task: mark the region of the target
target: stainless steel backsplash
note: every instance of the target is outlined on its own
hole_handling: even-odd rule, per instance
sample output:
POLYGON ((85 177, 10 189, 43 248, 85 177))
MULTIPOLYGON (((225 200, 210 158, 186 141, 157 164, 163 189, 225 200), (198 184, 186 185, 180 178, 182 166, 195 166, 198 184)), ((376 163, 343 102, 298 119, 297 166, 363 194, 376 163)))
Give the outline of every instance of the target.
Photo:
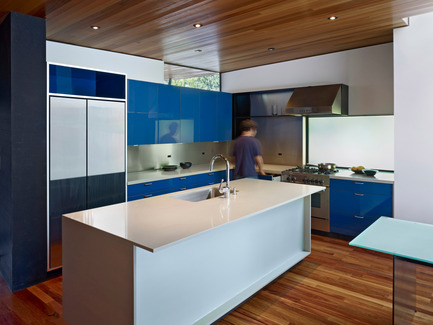
POLYGON ((190 161, 193 165, 210 163, 212 156, 219 153, 230 157, 232 141, 221 141, 219 142, 182 143, 168 144, 140 145, 138 146, 128 146, 127 151, 127 172, 134 172, 156 168, 160 168, 162 164, 179 165, 180 162, 190 161))
MULTIPOLYGON (((263 158, 265 164, 293 165, 303 165, 305 161, 305 118, 301 117, 282 116, 276 117, 252 117, 258 124, 258 132, 256 137, 261 142, 263 150, 263 158)), ((128 146, 127 151, 127 172, 134 172, 160 168, 162 164, 170 164, 177 165, 181 162, 190 161, 193 165, 202 164, 208 164, 214 154, 220 153, 228 157, 231 156, 232 146, 232 141, 223 141, 219 142, 182 143, 168 144, 158 144, 150 145, 128 146)))
POLYGON ((277 117, 252 117, 252 119, 258 123, 258 131, 256 137, 261 142, 263 151, 263 159, 265 164, 290 165, 301 165, 305 164, 306 158, 306 146, 305 148, 306 141, 305 137, 306 131, 305 122, 305 118, 301 117, 285 116, 279 116, 277 117))

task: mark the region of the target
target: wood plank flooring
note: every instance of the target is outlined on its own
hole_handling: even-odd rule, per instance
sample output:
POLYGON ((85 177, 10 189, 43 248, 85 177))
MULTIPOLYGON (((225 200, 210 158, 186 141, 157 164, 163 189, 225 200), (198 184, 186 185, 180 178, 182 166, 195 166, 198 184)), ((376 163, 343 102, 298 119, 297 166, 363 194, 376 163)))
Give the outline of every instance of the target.
MULTIPOLYGON (((246 302, 217 322, 218 325, 235 325, 332 324, 376 324, 384 325, 392 323, 392 258, 387 255, 349 246, 345 240, 312 235, 312 254, 259 292, 246 302)), ((62 318, 62 277, 60 276, 43 283, 15 293, 10 293, 4 281, 0 278, 0 325, 43 324, 67 324, 62 318)), ((433 314, 428 314, 432 307, 432 290, 425 293, 425 308, 420 311, 420 316, 416 324, 433 324, 433 314)), ((430 281, 429 277, 424 277, 424 281, 430 281)))

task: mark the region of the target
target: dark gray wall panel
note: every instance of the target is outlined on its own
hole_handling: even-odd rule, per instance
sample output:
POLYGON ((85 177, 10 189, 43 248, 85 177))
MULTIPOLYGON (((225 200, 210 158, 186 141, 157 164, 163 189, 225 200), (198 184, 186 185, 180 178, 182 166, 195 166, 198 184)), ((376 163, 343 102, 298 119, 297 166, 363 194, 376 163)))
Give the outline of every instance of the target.
POLYGON ((1 179, 6 188, 1 190, 7 193, 2 193, 1 210, 2 231, 6 233, 6 244, 1 243, 1 249, 6 248, 6 254, 11 254, 12 264, 8 266, 8 259, 0 258, 0 264, 2 273, 10 288, 15 291, 42 281, 46 278, 46 98, 45 19, 10 12, 3 22, 1 28, 0 63, 1 95, 0 110, 2 115, 1 130, 8 130, 5 139, 0 140, 2 156, 1 179), (8 227, 4 230, 3 221, 8 227))
POLYGON ((12 217, 11 172, 11 79, 10 52, 11 40, 10 19, 6 19, 0 26, 0 164, 0 225, 0 271, 3 277, 10 287, 12 281, 12 217))

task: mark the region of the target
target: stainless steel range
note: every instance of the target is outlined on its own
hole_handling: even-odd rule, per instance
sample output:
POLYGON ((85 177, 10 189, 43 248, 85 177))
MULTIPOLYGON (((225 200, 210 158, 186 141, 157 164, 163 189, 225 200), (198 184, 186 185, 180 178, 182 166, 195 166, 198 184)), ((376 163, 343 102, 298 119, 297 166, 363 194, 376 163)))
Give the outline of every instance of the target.
POLYGON ((330 232, 330 197, 329 192, 330 180, 330 176, 339 170, 319 170, 318 166, 307 165, 305 166, 286 170, 282 172, 281 181, 302 184, 322 186, 327 188, 323 191, 316 193, 311 196, 311 221, 312 229, 321 231, 330 232))

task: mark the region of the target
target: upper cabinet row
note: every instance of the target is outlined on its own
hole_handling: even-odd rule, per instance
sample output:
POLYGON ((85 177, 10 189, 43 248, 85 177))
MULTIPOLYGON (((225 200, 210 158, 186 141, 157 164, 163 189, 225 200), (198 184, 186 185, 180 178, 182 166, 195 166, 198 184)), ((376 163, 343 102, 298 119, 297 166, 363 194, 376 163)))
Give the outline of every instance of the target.
POLYGON ((128 145, 135 145, 165 143, 206 142, 213 141, 226 141, 232 139, 232 95, 228 93, 210 91, 152 83, 134 80, 128 80, 128 145))

